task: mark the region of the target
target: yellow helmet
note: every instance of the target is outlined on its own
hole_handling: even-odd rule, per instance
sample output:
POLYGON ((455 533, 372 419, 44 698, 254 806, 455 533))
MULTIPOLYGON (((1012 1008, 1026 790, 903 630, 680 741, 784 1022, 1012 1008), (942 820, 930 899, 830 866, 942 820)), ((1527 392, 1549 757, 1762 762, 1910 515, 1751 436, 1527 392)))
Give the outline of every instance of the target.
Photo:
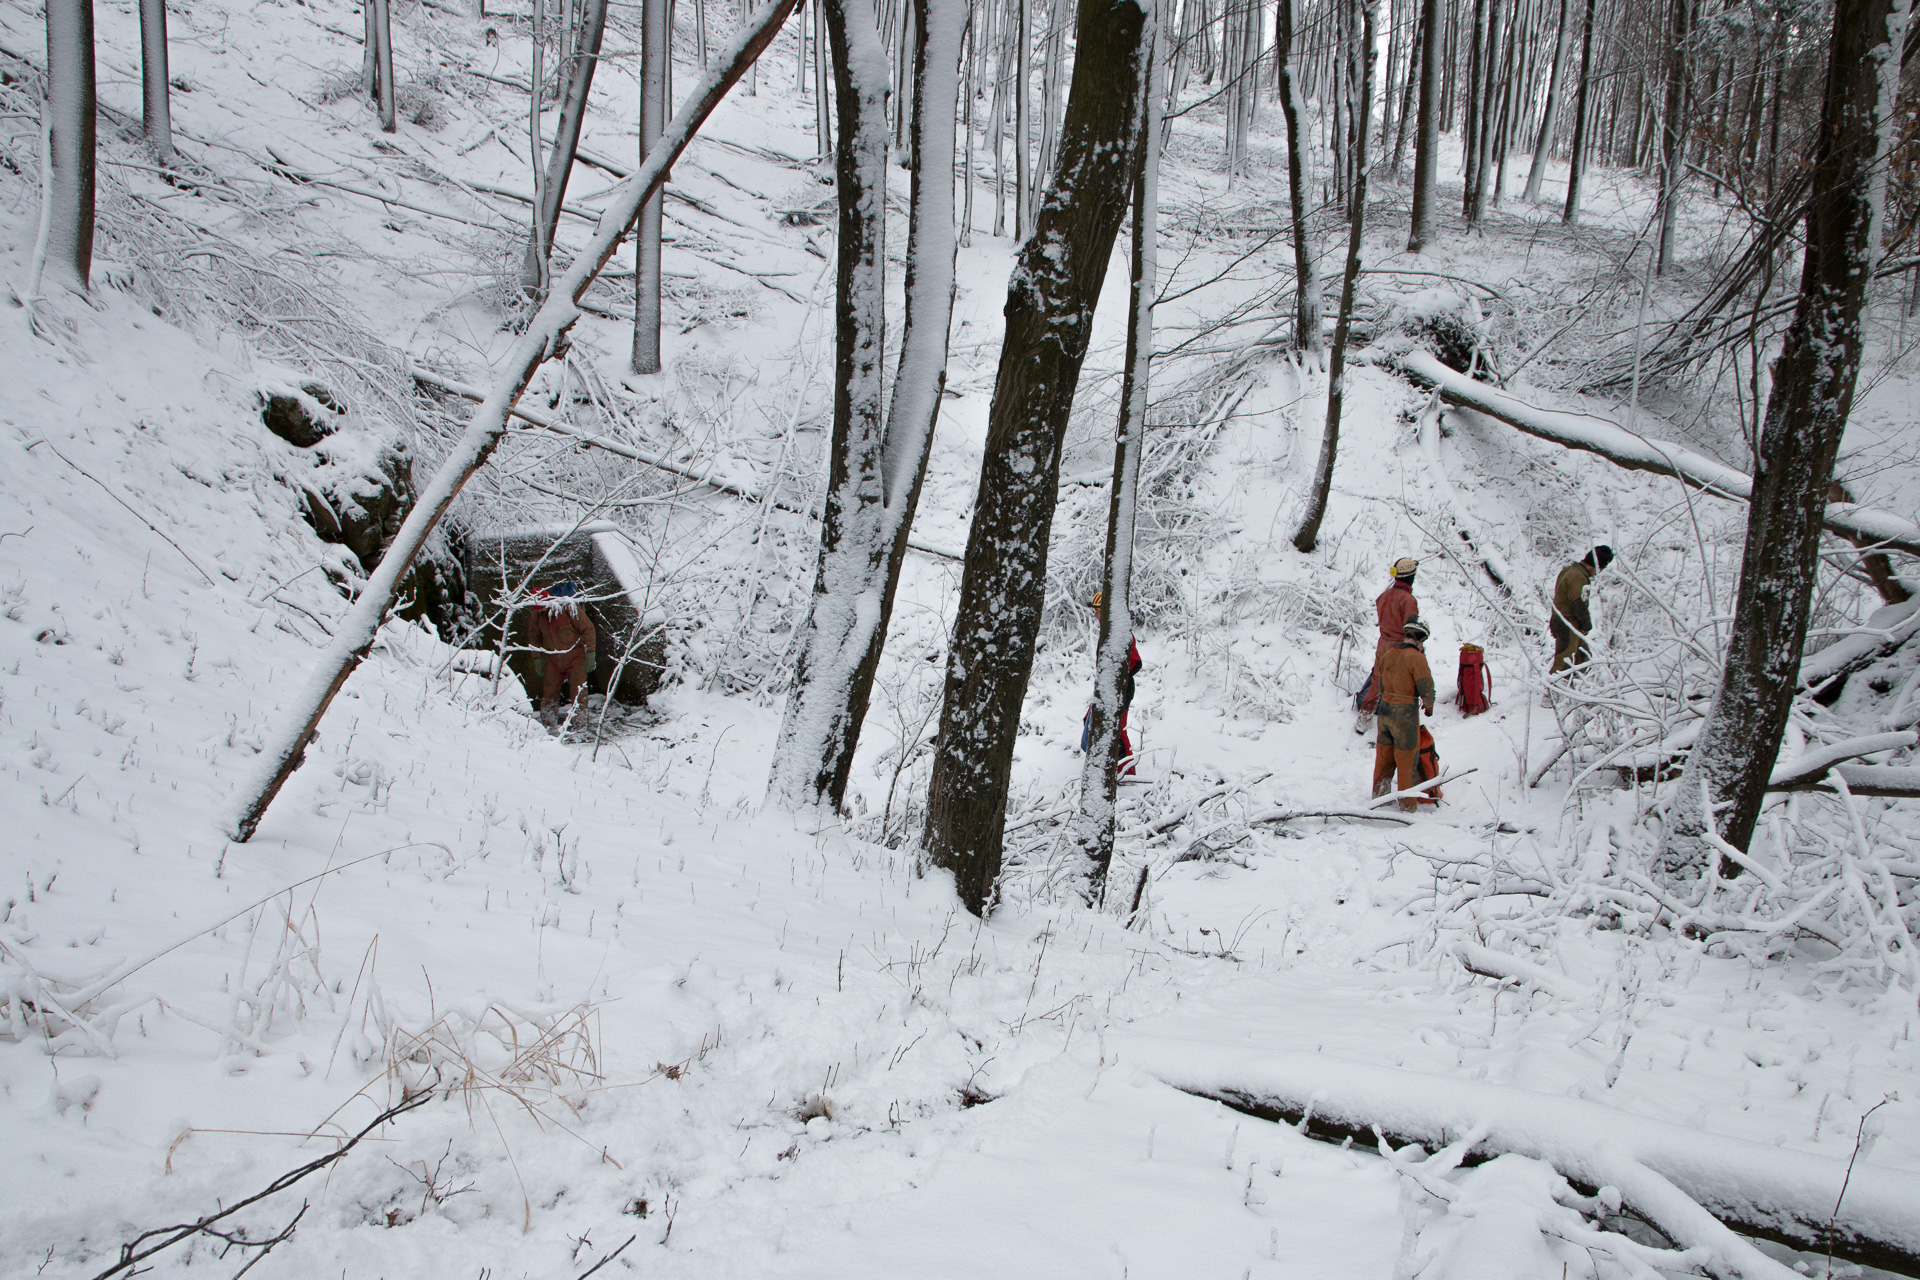
POLYGON ((1091 608, 1097 610, 1102 607, 1104 595, 1102 591, 1097 590, 1093 595, 1089 603, 1091 608))
POLYGON ((1390 576, 1397 580, 1411 578, 1415 575, 1418 565, 1418 561, 1410 557, 1402 557, 1394 562, 1390 569, 1390 576))

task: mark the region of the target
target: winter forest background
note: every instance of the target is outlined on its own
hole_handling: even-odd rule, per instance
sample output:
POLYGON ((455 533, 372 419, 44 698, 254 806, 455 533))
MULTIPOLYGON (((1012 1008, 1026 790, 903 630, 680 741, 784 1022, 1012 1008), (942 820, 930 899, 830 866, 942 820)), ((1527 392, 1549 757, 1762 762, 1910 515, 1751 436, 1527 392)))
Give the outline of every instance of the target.
POLYGON ((0 1265, 8 1275, 901 1276, 1560 1278, 1919 1276, 1920 580, 1920 76, 1907 0, 386 0, 9 0, 0 6, 0 864, 0 1265), (1431 638, 1442 802, 1410 814, 1368 792, 1374 749, 1352 720, 1390 563, 1407 555, 1431 638), (549 726, 527 630, 537 591, 576 581, 600 635, 590 698, 549 726), (1546 616, 1557 573, 1602 543, 1617 555, 1592 585, 1591 661, 1553 674, 1546 616), (1453 674, 1461 645, 1484 650, 1493 706, 1467 716, 1453 674))

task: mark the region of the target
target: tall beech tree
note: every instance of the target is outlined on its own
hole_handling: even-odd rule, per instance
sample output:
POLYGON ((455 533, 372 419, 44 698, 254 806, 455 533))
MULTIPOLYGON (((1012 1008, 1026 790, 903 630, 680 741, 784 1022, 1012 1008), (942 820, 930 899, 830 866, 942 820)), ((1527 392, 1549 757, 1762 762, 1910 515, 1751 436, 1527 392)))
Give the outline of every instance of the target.
POLYGON ((143 132, 155 155, 163 164, 172 158, 166 0, 139 0, 142 61, 143 132))
POLYGON ((1277 82, 1285 123, 1290 204, 1296 273, 1295 344, 1298 350, 1317 353, 1321 347, 1320 293, 1307 226, 1307 138, 1303 122, 1308 115, 1295 66, 1294 0, 1278 0, 1276 19, 1276 46, 1277 82))
MULTIPOLYGON (((630 368, 636 374, 649 375, 661 372, 660 344, 662 289, 661 239, 664 193, 657 193, 643 206, 636 229, 636 302, 630 368)), ((642 29, 638 142, 642 161, 660 135, 667 117, 667 84, 670 55, 669 0, 642 0, 642 29)), ((803 21, 799 44, 804 54, 805 42, 803 21)))
POLYGON ((583 0, 574 29, 563 34, 564 55, 562 107, 544 181, 540 184, 535 215, 538 225, 529 240, 522 273, 522 285, 530 290, 539 287, 546 277, 547 265, 575 158, 603 38, 607 0, 583 0))
POLYGON ((807 618, 800 631, 797 670, 773 761, 769 796, 783 805, 841 805, 885 639, 945 383, 956 257, 953 163, 960 63, 967 19, 967 0, 913 0, 913 102, 910 131, 912 180, 906 259, 904 327, 890 404, 883 401, 885 214, 889 132, 886 108, 889 79, 886 52, 869 0, 822 0, 833 52, 837 122, 835 161, 839 199, 834 419, 820 557, 807 618))
POLYGON ((44 263, 66 285, 84 292, 88 288, 94 239, 96 176, 96 80, 92 0, 45 0, 48 83, 45 107, 50 146, 44 263))
POLYGON ((1094 692, 1082 769, 1081 797, 1074 823, 1074 840, 1087 869, 1089 896, 1096 900, 1104 894, 1113 854, 1117 816, 1118 771, 1122 761, 1120 729, 1133 628, 1130 592, 1141 460, 1144 453, 1153 344, 1153 314, 1157 272, 1156 242, 1159 158, 1162 146, 1164 8, 1157 5, 1149 20, 1148 90, 1133 197, 1133 225, 1129 322, 1109 505, 1109 524, 1103 564, 1094 692))
POLYGON ((1709 833, 1740 852, 1747 850, 1798 687, 1831 474, 1854 396, 1863 343, 1863 313, 1877 260, 1895 117, 1893 111, 1911 0, 1835 0, 1833 33, 1806 215, 1806 244, 1797 303, 1772 371, 1772 384, 1754 458, 1754 476, 1731 637, 1718 690, 1667 817, 1659 867, 1670 879, 1700 876, 1716 849, 1709 833))
POLYGON ((1437 209, 1437 173, 1440 127, 1440 100, 1443 83, 1439 63, 1439 32, 1441 17, 1439 0, 1422 0, 1418 59, 1420 92, 1417 122, 1411 221, 1408 250, 1416 253, 1434 240, 1437 209))
MULTIPOLYGON (((1349 198, 1349 241, 1329 371, 1329 391, 1322 443, 1305 513, 1292 543, 1302 553, 1313 552, 1328 503, 1337 455, 1345 394, 1344 377, 1357 281, 1361 270, 1369 170, 1367 145, 1374 80, 1374 59, 1370 54, 1361 60, 1356 110, 1357 125, 1353 137, 1355 177, 1349 198)), ((1360 49, 1371 51, 1375 44, 1375 0, 1356 0, 1360 15, 1360 49)))
POLYGON ((1129 197, 1145 95, 1145 12, 1137 0, 1078 0, 1076 56, 1054 173, 1014 268, 1004 309, 1006 325, 947 669, 939 735, 930 782, 924 849, 932 864, 952 871, 962 902, 977 915, 988 911, 1001 864, 1006 802, 1014 747, 1044 604, 1048 541, 1057 495, 1061 450, 1097 303, 1129 197))

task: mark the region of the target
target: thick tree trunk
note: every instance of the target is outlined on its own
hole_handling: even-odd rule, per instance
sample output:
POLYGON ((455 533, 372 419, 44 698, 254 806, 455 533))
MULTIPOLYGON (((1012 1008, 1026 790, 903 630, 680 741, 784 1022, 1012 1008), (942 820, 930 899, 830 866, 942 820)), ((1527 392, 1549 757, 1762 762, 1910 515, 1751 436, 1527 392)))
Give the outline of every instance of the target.
MULTIPOLYGON (((1344 397, 1344 375, 1357 279, 1361 269, 1368 181, 1367 138, 1373 87, 1373 58, 1362 59, 1356 138, 1355 177, 1349 213, 1350 230, 1348 250, 1329 370, 1329 397, 1321 449, 1305 515, 1292 543, 1303 554, 1313 552, 1328 503, 1337 454, 1344 397)), ((1375 0, 1360 0, 1362 49, 1371 50, 1374 42, 1375 0)))
POLYGON ((96 89, 92 0, 46 0, 48 94, 44 109, 47 115, 50 155, 47 237, 44 263, 66 284, 83 292, 88 290, 94 237, 96 177, 96 89))
POLYGON ((1295 36, 1293 30, 1293 0, 1279 0, 1276 19, 1276 44, 1277 78, 1286 130, 1288 174, 1296 275, 1296 309, 1295 346, 1302 351, 1318 352, 1321 347, 1320 294, 1307 227, 1307 203, 1306 140, 1301 121, 1306 112, 1295 71, 1295 36))
POLYGON ((540 191, 539 230, 530 238, 522 273, 523 287, 537 289, 545 277, 560 213, 576 154, 603 37, 607 0, 585 0, 585 14, 571 52, 561 113, 557 123, 554 147, 540 191))
POLYGON ((961 899, 976 914, 988 910, 1000 867, 1007 793, 1015 742, 1044 602, 1048 541, 1057 495, 1060 454, 1096 304, 1127 203, 1144 97, 1143 10, 1131 0, 1079 0, 1076 57, 1057 169, 1011 279, 1005 309, 1007 321, 949 659, 924 843, 930 862, 953 872, 961 899))
POLYGON ((797 671, 773 759, 769 797, 788 807, 842 804, 883 647, 945 382, 955 271, 953 164, 959 62, 967 18, 965 0, 913 0, 912 175, 903 338, 892 398, 882 421, 885 185, 888 137, 884 48, 864 0, 826 0, 834 44, 840 136, 836 165, 840 192, 834 431, 819 563, 808 616, 800 632, 797 671))
MULTIPOLYGON (((1134 215, 1129 323, 1102 580, 1094 691, 1074 834, 1076 845, 1088 868, 1090 900, 1103 897, 1114 850, 1117 810, 1118 772, 1123 760, 1119 721, 1126 712, 1123 688, 1128 677, 1133 628, 1130 593, 1140 466, 1145 444, 1153 338, 1153 311, 1157 271, 1157 196, 1163 94, 1160 69, 1164 55, 1165 6, 1156 4, 1145 39, 1149 42, 1146 110, 1133 198, 1134 215)), ((1284 60, 1288 44, 1281 42, 1278 56, 1284 60)))
POLYGON ((396 98, 392 53, 390 7, 389 0, 364 0, 370 6, 373 38, 374 80, 373 92, 377 107, 382 131, 392 133, 397 131, 396 98))
POLYGON ((1527 203, 1537 202, 1552 148, 1552 143, 1558 124, 1566 55, 1566 28, 1569 0, 1560 0, 1552 67, 1550 73, 1544 114, 1523 196, 1527 203))
POLYGON ((1419 76, 1420 92, 1412 200, 1411 229, 1408 244, 1408 252, 1418 252, 1434 240, 1437 194, 1437 169, 1440 129, 1439 99, 1442 81, 1438 55, 1440 16, 1440 0, 1423 0, 1419 76))
MULTIPOLYGON (((636 303, 630 366, 634 374, 651 375, 661 371, 662 268, 661 239, 664 193, 656 193, 642 208, 636 230, 636 303)), ((642 159, 659 139, 667 114, 667 68, 670 57, 669 0, 642 0, 641 68, 638 139, 642 159)), ((805 70, 799 73, 799 85, 804 88, 805 70)), ((804 22, 800 42, 804 57, 804 22)))
POLYGON ((1587 0, 1582 32, 1582 49, 1575 110, 1576 116, 1570 150, 1568 191, 1563 211, 1563 223, 1577 223, 1582 193, 1581 189, 1587 160, 1593 49, 1596 0, 1587 0))
POLYGON ((1469 50, 1463 145, 1463 164, 1462 213, 1470 228, 1477 223, 1477 202, 1476 186, 1480 172, 1479 158, 1483 147, 1484 90, 1487 77, 1485 67, 1489 29, 1487 8, 1488 0, 1472 0, 1472 26, 1469 50))
POLYGON ((771 0, 739 32, 714 69, 700 78, 687 102, 635 173, 612 190, 592 239, 540 307, 502 361, 487 394, 460 439, 421 492, 414 507, 335 632, 332 640, 236 795, 226 829, 237 843, 249 840, 274 798, 298 765, 332 699, 368 653, 420 549, 467 482, 486 463, 503 438, 516 403, 541 364, 566 350, 566 335, 581 313, 577 302, 630 229, 643 203, 658 190, 671 166, 727 92, 776 35, 793 8, 794 0, 771 0))
POLYGON ((144 134, 155 155, 163 165, 172 159, 167 32, 166 0, 140 0, 142 53, 143 127, 144 134))
POLYGON ((1734 849, 1747 850, 1798 685, 1830 475, 1852 403, 1863 343, 1862 318, 1877 256, 1897 82, 1910 0, 1836 0, 1831 54, 1807 216, 1806 247, 1798 303, 1777 360, 1759 447, 1731 639, 1718 692, 1682 778, 1663 841, 1661 871, 1672 877, 1698 876, 1711 852, 1704 833, 1713 826, 1734 849))
POLYGON ((1688 42, 1692 0, 1671 0, 1665 101, 1663 115, 1660 183, 1658 196, 1660 208, 1656 274, 1664 274, 1670 269, 1676 234, 1680 192, 1684 177, 1688 108, 1686 48, 1688 42))

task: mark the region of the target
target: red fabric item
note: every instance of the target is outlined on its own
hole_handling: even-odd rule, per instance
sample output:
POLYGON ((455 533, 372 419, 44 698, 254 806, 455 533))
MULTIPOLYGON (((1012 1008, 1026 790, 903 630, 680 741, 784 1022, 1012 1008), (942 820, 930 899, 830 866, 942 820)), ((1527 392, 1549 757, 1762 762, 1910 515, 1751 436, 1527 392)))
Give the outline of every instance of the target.
POLYGON ((1483 650, 1478 646, 1463 643, 1460 652, 1457 679, 1457 703, 1463 715, 1470 716, 1486 712, 1490 706, 1491 680, 1486 670, 1483 650))
MULTIPOLYGON (((1439 776, 1438 756, 1434 738, 1428 728, 1423 725, 1419 732, 1419 743, 1414 780, 1416 784, 1439 776)), ((1436 787, 1428 790, 1417 802, 1424 804, 1437 804, 1442 798, 1442 790, 1436 787)))

